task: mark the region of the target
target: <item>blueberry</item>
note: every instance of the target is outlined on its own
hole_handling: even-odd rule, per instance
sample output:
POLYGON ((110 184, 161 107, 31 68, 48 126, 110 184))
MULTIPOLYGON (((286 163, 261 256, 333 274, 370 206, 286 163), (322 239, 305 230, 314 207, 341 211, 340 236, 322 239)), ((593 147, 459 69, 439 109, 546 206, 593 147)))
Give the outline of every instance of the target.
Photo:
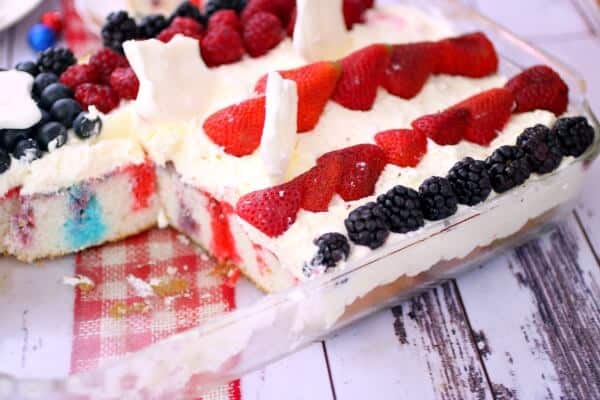
POLYGON ((12 153, 15 158, 20 159, 24 159, 29 162, 42 157, 42 153, 36 141, 30 138, 21 140, 17 143, 12 153))
POLYGON ((65 98, 72 98, 73 94, 70 88, 63 84, 57 82, 49 85, 43 90, 40 98, 42 107, 49 110, 56 101, 65 98))
POLYGON ((8 152, 12 152, 16 144, 20 141, 29 137, 31 130, 29 129, 4 129, 0 131, 0 148, 8 152))
POLYGON ((33 86, 33 93, 38 96, 42 93, 45 88, 51 84, 58 82, 58 78, 56 74, 49 72, 43 72, 36 76, 33 86))
POLYGON ((4 173, 6 171, 10 168, 11 163, 11 159, 9 153, 1 149, 0 150, 0 174, 4 173))
POLYGON ((102 128, 102 122, 99 117, 91 118, 84 111, 78 115, 73 123, 73 128, 75 133, 78 137, 82 139, 86 139, 99 134, 102 128))
POLYGON ((19 71, 25 72, 35 77, 39 72, 38 68, 36 63, 32 61, 24 61, 26 62, 21 62, 17 64, 16 63, 15 69, 19 71))
POLYGON ((52 121, 54 122, 49 122, 42 126, 38 131, 36 137, 37 142, 40 148, 45 151, 63 146, 67 140, 67 129, 63 125, 58 122, 52 121))
POLYGON ((82 111, 82 109, 78 102, 72 99, 60 99, 53 104, 51 110, 51 115, 53 119, 59 122, 67 128, 71 128, 74 120, 82 111))

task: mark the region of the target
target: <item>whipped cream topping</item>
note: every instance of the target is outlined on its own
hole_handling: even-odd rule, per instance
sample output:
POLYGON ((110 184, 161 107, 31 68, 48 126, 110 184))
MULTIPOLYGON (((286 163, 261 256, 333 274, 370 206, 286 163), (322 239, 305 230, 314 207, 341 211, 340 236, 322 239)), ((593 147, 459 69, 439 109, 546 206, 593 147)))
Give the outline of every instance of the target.
POLYGON ((348 53, 352 43, 352 36, 347 32, 343 12, 343 0, 297 0, 297 17, 294 32, 293 44, 297 52, 308 61, 318 61, 330 59, 336 59, 348 53))
POLYGON ((272 72, 268 75, 266 91, 266 104, 265 121, 259 151, 259 155, 266 171, 274 184, 281 183, 284 177, 297 141, 298 92, 296 82, 284 79, 278 72, 272 72))
POLYGON ((3 90, 3 94, 0 98, 0 129, 27 129, 41 120, 41 112, 37 105, 30 95, 34 80, 32 76, 25 72, 12 70, 0 71, 0 86, 3 90))

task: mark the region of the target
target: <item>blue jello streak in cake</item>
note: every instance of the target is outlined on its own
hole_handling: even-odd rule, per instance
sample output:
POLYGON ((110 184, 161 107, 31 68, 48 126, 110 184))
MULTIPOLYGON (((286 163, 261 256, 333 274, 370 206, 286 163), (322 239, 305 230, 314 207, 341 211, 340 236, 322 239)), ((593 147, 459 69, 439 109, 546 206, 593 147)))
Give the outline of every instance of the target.
POLYGON ((103 220, 103 212, 95 194, 88 188, 82 185, 69 188, 67 191, 69 198, 69 207, 71 215, 64 224, 66 239, 72 249, 78 249, 100 243, 105 237, 107 228, 103 220))

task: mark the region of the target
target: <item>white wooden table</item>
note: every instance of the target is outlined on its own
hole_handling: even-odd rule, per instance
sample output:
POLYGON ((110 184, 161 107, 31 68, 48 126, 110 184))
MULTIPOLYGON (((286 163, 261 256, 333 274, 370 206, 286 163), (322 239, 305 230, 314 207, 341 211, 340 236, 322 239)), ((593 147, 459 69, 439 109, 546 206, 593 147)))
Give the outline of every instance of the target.
MULTIPOLYGON (((595 164, 588 186, 576 210, 559 229, 489 263, 478 270, 346 329, 327 341, 316 344, 297 354, 244 378, 242 382, 243 399, 379 399, 600 399, 600 221, 600 163, 595 164)), ((600 28, 585 10, 582 0, 464 0, 474 7, 577 69, 588 81, 592 106, 600 113, 600 28)), ((12 65, 17 59, 31 58, 24 39, 28 27, 40 17, 40 9, 25 21, 0 35, 0 68, 12 65)), ((55 2, 47 0, 41 9, 50 9, 55 2)))

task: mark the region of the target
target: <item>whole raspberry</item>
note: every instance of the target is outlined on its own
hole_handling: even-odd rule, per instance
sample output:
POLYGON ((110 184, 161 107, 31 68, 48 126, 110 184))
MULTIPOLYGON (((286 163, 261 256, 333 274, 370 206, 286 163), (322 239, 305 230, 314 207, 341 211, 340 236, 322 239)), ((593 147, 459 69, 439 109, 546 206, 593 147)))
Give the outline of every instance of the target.
POLYGON ((244 44, 248 53, 253 57, 257 57, 265 54, 271 49, 277 46, 283 39, 285 35, 281 22, 277 16, 266 12, 258 12, 248 19, 244 26, 243 35, 244 44))
POLYGON ((157 39, 167 44, 175 35, 179 34, 199 40, 201 40, 204 34, 204 27, 200 23, 195 20, 191 18, 185 17, 176 17, 167 29, 163 30, 157 37, 157 39))
POLYGON ((129 64, 126 58, 120 54, 108 48, 104 48, 100 50, 90 58, 89 64, 95 67, 100 74, 101 79, 103 83, 109 83, 110 76, 114 69, 119 68, 129 67, 129 64))
POLYGON ((208 66, 216 66, 224 64, 232 63, 241 59, 244 53, 244 49, 242 44, 242 40, 239 33, 234 29, 227 25, 223 25, 209 30, 208 34, 201 40, 201 49, 204 60, 208 66))
POLYGON ((139 81, 134 71, 130 68, 116 68, 112 73, 110 79, 110 85, 118 94, 121 99, 134 100, 137 96, 139 88, 139 81))
POLYGON ((107 114, 118 106, 120 100, 118 94, 110 87, 105 85, 85 83, 86 84, 79 85, 75 91, 75 98, 85 109, 93 105, 100 111, 107 114))
POLYGON ((74 90, 78 86, 84 83, 101 83, 101 77, 100 73, 97 68, 93 65, 89 64, 78 64, 69 67, 60 77, 60 82, 64 84, 74 90))
POLYGON ((209 31, 218 27, 223 26, 229 26, 237 31, 241 33, 242 29, 241 23, 239 18, 237 14, 234 10, 224 9, 226 10, 221 10, 212 15, 209 21, 208 26, 209 31))

